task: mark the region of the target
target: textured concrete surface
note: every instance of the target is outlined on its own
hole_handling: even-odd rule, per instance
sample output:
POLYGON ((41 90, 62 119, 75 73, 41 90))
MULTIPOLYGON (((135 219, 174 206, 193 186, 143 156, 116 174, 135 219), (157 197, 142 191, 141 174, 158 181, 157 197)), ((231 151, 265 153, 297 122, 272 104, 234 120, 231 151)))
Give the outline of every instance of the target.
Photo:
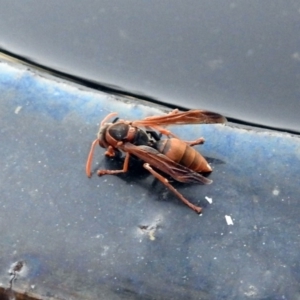
MULTIPOLYGON (((205 208, 200 217, 184 205, 160 183, 133 162, 131 171, 124 175, 86 178, 84 170, 89 147, 97 132, 99 123, 108 112, 117 111, 122 118, 137 119, 162 112, 157 108, 148 106, 144 103, 88 90, 18 65, 0 62, 0 155, 1 159, 0 186, 1 263, 0 280, 3 286, 8 286, 10 277, 7 272, 13 262, 24 261, 26 267, 14 283, 16 288, 46 296, 73 299, 296 299, 300 298, 299 241, 299 194, 300 138, 280 133, 241 129, 223 125, 191 125, 174 128, 174 132, 188 140, 203 136, 207 143, 196 148, 210 161, 214 171, 209 177, 215 181, 209 186, 173 183, 178 190, 192 202, 205 208), (231 216, 234 225, 228 225, 224 216, 231 216), (205 197, 213 199, 211 205, 205 197)), ((97 147, 93 168, 119 168, 123 162, 105 158, 103 149, 97 147)))

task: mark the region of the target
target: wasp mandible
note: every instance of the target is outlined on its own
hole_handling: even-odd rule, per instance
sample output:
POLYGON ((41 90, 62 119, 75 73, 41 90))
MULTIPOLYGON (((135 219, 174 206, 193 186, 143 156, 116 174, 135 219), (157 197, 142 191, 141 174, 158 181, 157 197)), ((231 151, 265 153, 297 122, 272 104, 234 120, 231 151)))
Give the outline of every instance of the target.
POLYGON ((204 143, 204 138, 199 138, 193 141, 185 141, 179 138, 165 127, 169 125, 222 123, 226 123, 226 117, 215 113, 202 110, 191 110, 183 112, 176 109, 168 114, 161 116, 154 116, 134 121, 120 120, 110 123, 107 121, 118 114, 116 113, 111 113, 106 116, 101 123, 97 137, 92 144, 88 157, 86 165, 86 175, 91 178, 91 166, 95 147, 97 144, 106 149, 105 156, 113 157, 120 152, 126 153, 122 170, 98 170, 97 173, 100 176, 107 174, 112 175, 127 172, 128 169, 130 154, 144 161, 143 167, 168 188, 181 200, 192 209, 200 215, 202 208, 195 205, 190 202, 180 193, 175 189, 165 177, 156 171, 160 171, 170 176, 179 182, 190 183, 199 183, 210 184, 212 181, 200 174, 213 171, 208 163, 202 155, 192 147, 196 145, 204 143), (167 136, 163 140, 161 136, 167 136))

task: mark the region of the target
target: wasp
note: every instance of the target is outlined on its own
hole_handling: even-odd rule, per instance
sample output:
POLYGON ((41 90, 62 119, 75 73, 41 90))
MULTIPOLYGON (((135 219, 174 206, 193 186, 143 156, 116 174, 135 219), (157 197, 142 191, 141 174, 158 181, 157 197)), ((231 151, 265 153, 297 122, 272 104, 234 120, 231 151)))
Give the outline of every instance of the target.
POLYGON ((225 123, 226 119, 224 116, 211 112, 203 110, 191 110, 183 112, 176 109, 165 115, 161 116, 151 116, 141 120, 131 121, 117 119, 110 123, 107 121, 117 115, 117 113, 110 113, 101 122, 97 137, 92 144, 88 157, 86 165, 86 175, 91 178, 91 166, 95 148, 97 144, 106 149, 105 156, 114 157, 121 152, 126 154, 122 170, 98 170, 97 173, 100 176, 108 174, 112 175, 123 173, 128 171, 129 161, 130 156, 134 156, 143 161, 144 161, 143 167, 168 188, 185 204, 200 215, 202 208, 195 205, 189 201, 171 185, 168 179, 159 173, 159 171, 170 176, 177 181, 187 183, 198 183, 209 184, 213 182, 199 173, 208 173, 212 171, 211 167, 202 155, 192 147, 196 145, 203 144, 205 140, 202 137, 192 141, 184 141, 167 129, 166 126, 171 125, 220 123, 225 123), (167 137, 162 139, 163 136, 167 137))

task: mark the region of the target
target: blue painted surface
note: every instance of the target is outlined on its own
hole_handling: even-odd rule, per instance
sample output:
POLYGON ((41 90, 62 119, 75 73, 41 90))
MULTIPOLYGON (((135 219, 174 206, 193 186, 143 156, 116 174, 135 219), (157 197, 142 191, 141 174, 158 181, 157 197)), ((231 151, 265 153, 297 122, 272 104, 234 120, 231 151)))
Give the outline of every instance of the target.
MULTIPOLYGON (((196 125, 171 128, 180 136, 190 140, 203 135, 207 143, 196 148, 210 161, 214 171, 209 177, 215 181, 209 186, 173 183, 190 201, 204 207, 203 216, 197 216, 159 183, 137 166, 124 175, 86 178, 84 168, 90 144, 96 135, 99 121, 111 111, 118 111, 121 118, 136 119, 160 113, 159 109, 113 96, 91 91, 19 66, 0 63, 0 131, 2 167, 0 182, 1 265, 8 268, 12 262, 22 259, 28 263, 28 274, 16 281, 16 287, 34 291, 44 295, 48 294, 75 299, 167 299, 296 299, 300 296, 299 213, 299 189, 300 145, 299 138, 276 132, 261 132, 218 125, 196 125), (225 214, 232 217, 234 225, 226 225, 225 214), (151 231, 142 231, 139 226, 150 226, 151 231), (209 204, 204 197, 212 197, 213 203, 209 204)), ((95 155, 94 168, 120 168, 123 162, 104 158, 102 149, 98 148, 95 155)), ((1 282, 5 284, 10 279, 2 267, 1 282)))

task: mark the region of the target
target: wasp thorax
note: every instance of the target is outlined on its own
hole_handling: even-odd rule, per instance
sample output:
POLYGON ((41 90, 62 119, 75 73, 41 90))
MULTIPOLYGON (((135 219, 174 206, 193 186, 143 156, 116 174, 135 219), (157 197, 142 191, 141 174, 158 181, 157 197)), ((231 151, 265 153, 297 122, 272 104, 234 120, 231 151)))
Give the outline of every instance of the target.
POLYGON ((127 136, 128 135, 129 125, 122 123, 117 123, 119 124, 114 124, 109 127, 108 130, 108 134, 115 139, 115 140, 120 141, 124 140, 127 136))

